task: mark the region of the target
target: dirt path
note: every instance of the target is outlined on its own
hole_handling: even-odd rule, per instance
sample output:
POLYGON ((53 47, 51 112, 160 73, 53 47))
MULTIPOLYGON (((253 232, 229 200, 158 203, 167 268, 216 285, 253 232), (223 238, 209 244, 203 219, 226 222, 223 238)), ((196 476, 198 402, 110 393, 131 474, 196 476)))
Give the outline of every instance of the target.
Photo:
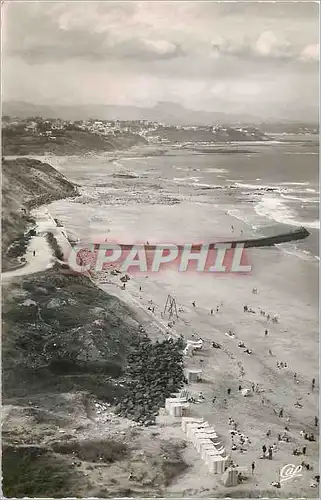
POLYGON ((36 221, 36 229, 37 235, 31 238, 25 255, 26 263, 23 267, 8 272, 2 273, 2 282, 7 282, 16 277, 28 275, 43 271, 52 267, 55 261, 51 248, 47 241, 46 236, 48 232, 52 232, 63 251, 65 251, 70 245, 66 237, 61 230, 56 224, 50 213, 44 208, 42 207, 31 212, 36 221))

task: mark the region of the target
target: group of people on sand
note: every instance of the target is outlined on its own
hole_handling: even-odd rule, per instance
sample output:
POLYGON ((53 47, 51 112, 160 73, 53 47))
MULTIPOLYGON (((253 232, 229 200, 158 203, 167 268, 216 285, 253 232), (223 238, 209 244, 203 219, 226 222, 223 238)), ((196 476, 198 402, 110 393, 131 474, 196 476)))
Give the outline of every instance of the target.
MULTIPOLYGON (((221 305, 217 305, 215 311, 216 309, 216 313, 218 313, 220 309, 221 306, 222 308, 223 303, 219 304, 221 305)), ((210 309, 210 315, 213 315, 214 313, 214 309, 212 309, 214 308, 210 309)), ((194 301, 193 300, 192 305, 195 309, 196 305, 196 302, 194 301)))
MULTIPOLYGON (((239 431, 238 425, 230 416, 227 423, 233 428, 230 430, 231 440, 231 448, 233 451, 237 450, 242 453, 247 451, 246 445, 251 444, 250 438, 239 431)), ((273 460, 273 454, 277 449, 277 443, 267 446, 263 443, 262 448, 262 454, 261 458, 273 460)), ((290 442, 291 438, 288 434, 289 428, 286 424, 284 433, 279 433, 277 437, 279 442, 290 442)), ((265 317, 267 321, 271 321, 278 324, 278 317, 267 314, 264 310, 260 309, 260 315, 265 317)), ((303 431, 302 436, 309 441, 315 441, 314 434, 303 431)), ((293 452, 294 455, 306 455, 307 446, 303 446, 301 452, 296 448, 293 452)), ((288 368, 287 362, 277 360, 276 365, 278 369, 288 368)), ((261 390, 258 384, 251 383, 251 388, 253 393, 259 393, 261 390)), ((223 302, 210 310, 210 316, 214 315, 215 311, 218 313, 223 302)), ((200 392, 197 399, 189 402, 201 402, 205 399, 203 393, 200 392)), ((247 313, 254 313, 256 312, 247 305, 243 305, 243 310, 247 313)), ((281 420, 284 416, 284 410, 282 407, 279 411, 275 410, 275 412, 281 420)), ((151 301, 149 301, 148 310, 154 313, 156 308, 151 301)), ((313 377, 311 384, 312 392, 315 388, 316 380, 313 377)), ((309 470, 311 466, 302 461, 302 466, 309 470)), ((251 462, 252 475, 256 467, 255 462, 251 462)), ((299 384, 297 373, 294 373, 293 377, 296 383, 299 384)), ((265 327, 264 335, 266 338, 270 332, 265 327)), ((271 438, 271 430, 267 430, 266 437, 271 438)), ((316 415, 314 422, 317 428, 319 420, 316 415)), ((232 389, 227 387, 227 395, 230 396, 232 389)), ((257 288, 253 288, 252 293, 256 295, 258 293, 257 288)), ((172 328, 175 324, 175 322, 168 323, 168 327, 172 328)), ((212 403, 216 403, 217 397, 213 395, 212 403)), ((193 308, 196 308, 196 301, 192 301, 193 308)), ((295 406, 302 407, 298 400, 295 406)), ((242 391, 242 385, 239 383, 239 391, 242 391)), ((270 348, 268 354, 273 355, 270 348)), ((228 404, 225 398, 223 403, 228 404)), ((141 285, 138 291, 142 291, 141 285)), ((180 307, 179 312, 184 311, 180 307)), ((286 418, 288 423, 290 418, 286 418)))
MULTIPOLYGON (((275 315, 273 316, 269 314, 266 314, 266 312, 264 310, 260 309, 260 315, 266 317, 267 322, 271 320, 272 322, 276 324, 279 321, 277 316, 275 315)), ((246 313, 251 313, 255 314, 256 312, 255 310, 246 305, 243 306, 243 311, 246 313)), ((266 335, 268 334, 268 330, 265 330, 266 335)))
POLYGON ((249 437, 242 433, 238 428, 238 423, 233 420, 230 416, 228 420, 228 425, 233 427, 230 429, 231 443, 231 447, 232 451, 234 451, 238 450, 242 453, 246 451, 247 451, 247 449, 243 447, 251 443, 249 437), (239 442, 238 444, 234 443, 236 438, 238 438, 239 442))
POLYGON ((263 459, 267 458, 271 460, 272 460, 273 456, 273 450, 277 449, 276 448, 276 444, 270 445, 268 449, 267 448, 265 444, 262 447, 262 457, 263 459), (267 456, 266 454, 267 451, 267 456))
POLYGON ((287 363, 282 361, 280 362, 277 361, 277 368, 279 369, 286 368, 288 367, 287 363))

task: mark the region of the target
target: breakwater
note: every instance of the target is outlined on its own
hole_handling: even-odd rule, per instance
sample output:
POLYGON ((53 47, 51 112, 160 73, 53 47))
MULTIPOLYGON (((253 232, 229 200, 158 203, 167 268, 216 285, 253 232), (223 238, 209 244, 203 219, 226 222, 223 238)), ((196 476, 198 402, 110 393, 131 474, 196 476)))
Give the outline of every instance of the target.
MULTIPOLYGON (((215 247, 218 243, 223 244, 231 245, 231 248, 235 248, 238 245, 243 244, 245 248, 273 246, 277 244, 293 241, 304 239, 310 235, 309 231, 303 226, 294 230, 281 233, 269 236, 254 238, 249 238, 214 242, 209 244, 209 249, 215 249, 215 247)), ((163 246, 160 244, 155 245, 145 244, 126 244, 116 243, 124 250, 131 250, 133 246, 138 247, 144 247, 145 250, 155 250, 163 246)), ((191 245, 193 250, 202 250, 203 244, 196 243, 191 245)), ((174 245, 180 250, 184 249, 184 245, 174 245)), ((164 248, 168 248, 168 244, 164 244, 164 248)))

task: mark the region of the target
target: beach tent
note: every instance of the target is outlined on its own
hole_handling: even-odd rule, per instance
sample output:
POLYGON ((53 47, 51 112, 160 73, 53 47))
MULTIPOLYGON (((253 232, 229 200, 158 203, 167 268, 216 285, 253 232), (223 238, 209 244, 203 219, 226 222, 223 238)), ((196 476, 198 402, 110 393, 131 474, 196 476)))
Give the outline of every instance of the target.
POLYGON ((206 464, 207 456, 211 455, 218 455, 216 448, 212 445, 214 444, 205 444, 205 442, 202 446, 201 451, 201 455, 202 461, 203 459, 206 464))
POLYGON ((196 442, 196 446, 195 446, 198 452, 202 454, 202 450, 203 448, 211 443, 213 447, 214 448, 215 448, 209 436, 204 438, 199 438, 196 442))
POLYGON ((229 487, 236 486, 238 483, 238 471, 236 468, 232 467, 228 467, 228 468, 223 474, 221 480, 224 486, 229 487))
POLYGON ((210 472, 216 474, 218 473, 222 474, 225 470, 226 466, 228 466, 229 462, 229 457, 224 458, 219 455, 215 456, 216 455, 212 455, 208 457, 208 467, 210 472))
POLYGON ((165 401, 165 408, 168 413, 170 413, 170 408, 172 403, 187 403, 186 399, 184 398, 167 398, 165 401))
POLYGON ((213 440, 218 438, 217 434, 215 432, 214 428, 210 427, 208 428, 206 428, 194 430, 191 439, 192 441, 194 446, 196 446, 196 441, 201 438, 208 438, 213 439, 213 440))
POLYGON ((181 417, 185 411, 186 411, 189 406, 189 404, 187 403, 178 403, 172 402, 170 405, 169 410, 169 414, 173 417, 181 417))
POLYGON ((251 395, 251 391, 248 389, 242 389, 241 392, 244 397, 247 397, 251 395))
POLYGON ((201 380, 202 374, 202 370, 198 369, 189 369, 185 371, 186 375, 186 378, 189 384, 190 383, 194 382, 198 382, 201 380))
POLYGON ((184 433, 185 432, 186 434, 187 428, 187 424, 190 423, 195 423, 199 424, 204 423, 204 419, 203 418, 189 417, 182 417, 182 422, 181 426, 184 433))
POLYGON ((212 430, 209 432, 203 432, 206 430, 198 429, 196 432, 195 430, 191 438, 193 445, 196 446, 198 440, 200 439, 204 439, 204 438, 208 439, 208 438, 212 440, 217 438, 217 435, 213 429, 214 428, 208 428, 212 430))
POLYGON ((208 438, 202 438, 197 441, 196 446, 195 446, 197 450, 201 455, 202 457, 203 450, 208 449, 211 447, 213 448, 211 449, 215 449, 213 444, 211 440, 208 438))
POLYGON ((209 424, 205 422, 206 423, 200 424, 195 424, 197 425, 190 424, 192 425, 187 425, 187 430, 186 435, 188 439, 192 440, 194 435, 198 430, 202 430, 206 428, 209 428, 209 424))
POLYGON ((203 447, 202 450, 202 458, 204 461, 207 466, 209 464, 209 460, 211 456, 220 456, 219 452, 217 450, 214 446, 210 447, 203 447))
POLYGON ((206 422, 202 422, 204 423, 187 423, 186 426, 186 434, 188 439, 191 439, 192 436, 197 429, 209 428, 209 424, 206 422))

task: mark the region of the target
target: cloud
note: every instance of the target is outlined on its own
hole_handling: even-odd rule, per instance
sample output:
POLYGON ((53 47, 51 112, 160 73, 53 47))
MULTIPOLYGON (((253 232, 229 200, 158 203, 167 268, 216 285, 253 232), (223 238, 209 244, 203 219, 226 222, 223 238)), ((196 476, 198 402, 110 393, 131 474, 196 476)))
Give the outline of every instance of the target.
POLYGON ((255 114, 258 109, 267 114, 274 108, 278 113, 284 101, 286 114, 295 113, 301 102, 303 111, 317 105, 319 32, 318 27, 318 4, 310 2, 245 2, 237 3, 186 1, 176 2, 111 2, 51 2, 5 2, 3 16, 3 82, 6 99, 51 102, 108 103, 152 105, 159 100, 169 100, 200 109, 244 110, 255 114))
POLYGON ((306 62, 313 61, 319 61, 319 44, 312 44, 314 45, 309 45, 305 47, 302 51, 300 55, 300 59, 303 61, 308 61, 306 62))
POLYGON ((217 57, 224 56, 231 56, 251 60, 255 60, 264 62, 271 61, 277 62, 278 61, 299 61, 304 62, 306 61, 317 60, 317 45, 309 45, 302 51, 298 50, 291 42, 284 38, 279 38, 271 31, 264 31, 255 39, 251 41, 247 40, 236 41, 220 38, 212 43, 212 48, 213 52, 217 57))
POLYGON ((291 57, 292 48, 291 43, 286 40, 282 39, 278 39, 276 35, 271 31, 266 31, 261 34, 257 40, 254 45, 254 52, 259 55, 265 57, 274 57, 278 58, 291 57))
POLYGON ((14 4, 12 11, 9 10, 8 23, 4 45, 5 54, 12 57, 19 57, 32 64, 46 63, 52 61, 65 61, 69 59, 79 59, 91 61, 105 61, 113 59, 130 59, 143 60, 175 58, 183 55, 183 51, 179 45, 157 36, 152 37, 142 36, 143 31, 133 20, 136 11, 135 4, 99 4, 86 2, 74 4, 57 3, 41 5, 37 4, 20 5, 18 10, 14 4))

